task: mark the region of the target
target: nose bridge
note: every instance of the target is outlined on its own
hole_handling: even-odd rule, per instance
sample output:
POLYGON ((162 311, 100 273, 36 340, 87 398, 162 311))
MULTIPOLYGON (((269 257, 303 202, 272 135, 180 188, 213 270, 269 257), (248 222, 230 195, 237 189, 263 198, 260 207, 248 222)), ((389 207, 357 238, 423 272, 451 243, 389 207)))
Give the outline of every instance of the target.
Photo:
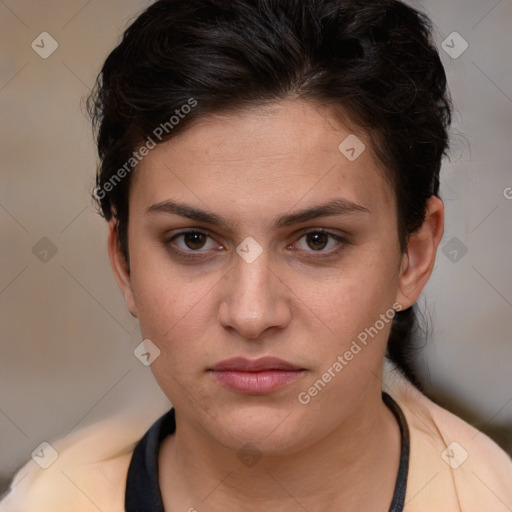
POLYGON ((268 299, 271 293, 271 281, 270 277, 272 273, 269 267, 270 264, 268 251, 264 251, 253 261, 248 261, 241 257, 236 261, 234 271, 234 289, 230 292, 238 299, 237 303, 246 303, 245 308, 253 304, 254 308, 263 306, 268 299))
POLYGON ((233 328, 246 338, 256 338, 264 331, 271 327, 284 327, 289 320, 290 314, 286 300, 282 293, 279 282, 271 268, 270 253, 262 251, 256 259, 252 260, 237 255, 220 307, 219 314, 219 319, 223 326, 233 328))

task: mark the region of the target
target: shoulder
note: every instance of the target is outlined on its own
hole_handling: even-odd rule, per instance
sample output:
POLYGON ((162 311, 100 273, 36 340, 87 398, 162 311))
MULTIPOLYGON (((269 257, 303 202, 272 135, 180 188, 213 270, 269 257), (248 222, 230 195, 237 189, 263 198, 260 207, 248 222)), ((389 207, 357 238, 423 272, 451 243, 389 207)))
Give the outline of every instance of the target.
POLYGON ((111 512, 124 511, 124 498, 127 473, 133 451, 137 443, 151 425, 158 417, 149 420, 126 415, 111 418, 82 429, 60 440, 51 443, 46 455, 57 454, 56 460, 45 470, 33 460, 26 463, 14 476, 9 491, 0 503, 0 512, 68 512, 72 510, 83 512, 103 510, 111 512))
POLYGON ((495 442, 472 426, 450 412, 435 404, 392 368, 388 367, 386 371, 384 390, 389 392, 402 409, 407 421, 410 433, 410 461, 406 500, 408 512, 428 510, 442 510, 446 512, 479 512, 490 509, 494 512, 509 511, 512 506, 512 459, 495 442))

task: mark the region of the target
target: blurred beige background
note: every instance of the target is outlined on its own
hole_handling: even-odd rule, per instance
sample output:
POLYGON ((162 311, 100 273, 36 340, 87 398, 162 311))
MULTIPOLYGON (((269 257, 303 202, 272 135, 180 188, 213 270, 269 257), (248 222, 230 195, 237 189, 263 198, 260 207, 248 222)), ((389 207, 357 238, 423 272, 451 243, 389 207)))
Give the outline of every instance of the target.
MULTIPOLYGON (((121 410, 140 411, 150 425, 169 405, 149 372, 132 354, 141 341, 136 322, 128 313, 110 271, 105 245, 106 227, 90 202, 96 159, 90 128, 80 102, 88 93, 104 59, 130 20, 150 2, 131 0, 70 0, 64 1, 0 0, 0 349, 0 472, 5 478, 27 460, 35 447, 121 410), (50 51, 52 42, 46 35, 42 45, 40 34, 47 31, 59 46, 46 60, 38 54, 50 51)), ((417 360, 430 392, 512 451, 512 146, 509 139, 512 131, 512 0, 427 0, 414 3, 430 13, 436 25, 436 36, 447 72, 456 108, 451 162, 444 165, 442 191, 447 211, 446 231, 434 276, 420 304, 430 324, 427 343, 417 360)))

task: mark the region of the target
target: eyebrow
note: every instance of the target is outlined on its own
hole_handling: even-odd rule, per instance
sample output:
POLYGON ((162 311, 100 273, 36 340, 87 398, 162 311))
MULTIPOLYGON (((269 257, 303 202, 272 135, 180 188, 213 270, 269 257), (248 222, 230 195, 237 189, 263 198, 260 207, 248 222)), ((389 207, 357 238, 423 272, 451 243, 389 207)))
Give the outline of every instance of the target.
MULTIPOLYGON (((366 207, 342 198, 338 198, 325 204, 313 206, 290 214, 285 215, 276 220, 275 227, 284 227, 323 217, 339 215, 347 215, 357 213, 371 213, 366 207)), ((146 214, 157 213, 164 213, 188 218, 195 221, 223 227, 229 228, 229 223, 219 215, 184 204, 168 200, 150 206, 146 211, 146 214)))

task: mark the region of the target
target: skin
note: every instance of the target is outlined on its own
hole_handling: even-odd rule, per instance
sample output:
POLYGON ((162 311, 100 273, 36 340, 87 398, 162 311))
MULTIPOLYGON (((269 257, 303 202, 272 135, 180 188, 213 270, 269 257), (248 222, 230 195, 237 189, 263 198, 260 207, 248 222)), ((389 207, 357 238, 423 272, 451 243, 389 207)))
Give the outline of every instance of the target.
POLYGON ((353 340, 397 303, 405 310, 417 300, 433 269, 436 251, 443 232, 443 204, 438 198, 429 199, 424 225, 410 237, 407 253, 399 252, 395 196, 364 132, 356 133, 367 149, 352 163, 337 148, 354 129, 317 105, 290 99, 261 108, 210 116, 150 152, 134 174, 129 197, 129 268, 119 251, 115 221, 110 222, 109 252, 114 273, 131 312, 139 318, 142 334, 162 351, 151 367, 157 381, 176 409, 177 433, 164 441, 159 455, 160 483, 166 510, 229 510, 250 511, 342 510, 387 511, 392 497, 399 463, 400 437, 397 422, 381 399, 382 368, 390 322, 306 406, 298 401, 298 394, 308 390, 350 346, 353 340), (237 393, 220 385, 208 370, 217 362, 237 356, 253 359, 271 355, 304 368, 300 376, 278 391, 258 396, 237 393), (311 219, 276 228, 276 219, 340 198, 367 209, 311 219), (169 200, 221 216, 226 225, 215 225, 162 211, 147 212, 152 206, 169 200), (248 237, 254 238, 262 248, 260 257, 248 264, 235 250, 248 237), (255 446, 261 457, 251 468, 244 465, 237 456, 248 442, 255 446), (199 229, 209 236, 197 239, 172 237, 189 228, 199 229), (308 238, 304 232, 317 232, 322 229, 347 240, 342 244, 329 237, 308 238), (196 254, 196 259, 186 260, 168 247, 196 254))

